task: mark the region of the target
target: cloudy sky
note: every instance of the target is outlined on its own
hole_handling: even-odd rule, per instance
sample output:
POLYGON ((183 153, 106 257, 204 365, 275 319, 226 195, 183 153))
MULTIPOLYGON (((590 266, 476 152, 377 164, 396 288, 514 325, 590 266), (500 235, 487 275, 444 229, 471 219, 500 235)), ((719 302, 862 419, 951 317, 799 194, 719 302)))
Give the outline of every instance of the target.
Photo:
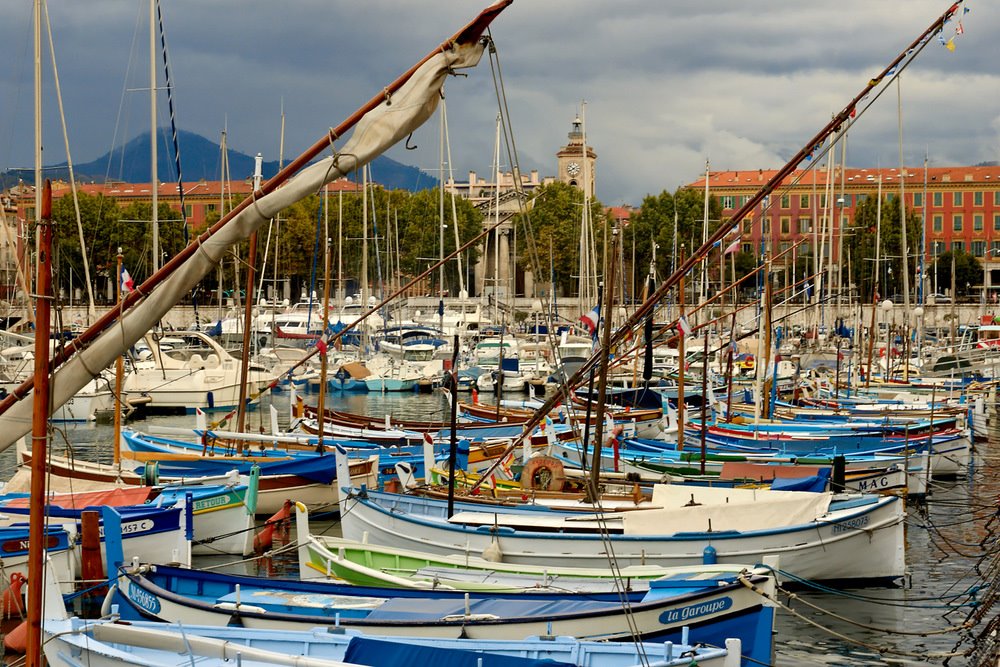
MULTIPOLYGON (((555 174, 555 156, 584 100, 588 141, 598 153, 597 194, 605 204, 640 204, 643 197, 699 178, 707 158, 714 169, 778 168, 867 82, 949 6, 946 0, 758 0, 751 2, 732 0, 516 0, 492 26, 522 169, 555 174)), ((163 8, 179 126, 217 141, 225 126, 231 148, 278 159, 281 109, 285 112, 285 160, 296 156, 477 13, 488 1, 452 0, 290 0, 280 3, 257 0, 169 0, 163 8)), ((48 6, 73 160, 89 162, 148 128, 148 0, 48 0, 48 6)), ((971 0, 953 53, 933 40, 902 77, 904 153, 907 164, 920 165, 928 152, 932 165, 970 164, 1000 159, 1000 74, 995 44, 1000 31, 1000 4, 971 0)), ((6 0, 0 28, 0 169, 32 166, 32 0, 6 0)), ((487 59, 468 76, 447 83, 448 121, 455 174, 490 173, 498 105, 487 59)), ((849 166, 896 165, 899 161, 896 92, 885 94, 851 131, 848 153, 849 166)), ((65 160, 49 54, 45 49, 45 163, 65 160)), ((392 149, 391 157, 431 172, 438 171, 438 123, 432 120, 413 138, 418 150, 392 149)), ((165 95, 160 97, 160 124, 167 124, 165 95)))

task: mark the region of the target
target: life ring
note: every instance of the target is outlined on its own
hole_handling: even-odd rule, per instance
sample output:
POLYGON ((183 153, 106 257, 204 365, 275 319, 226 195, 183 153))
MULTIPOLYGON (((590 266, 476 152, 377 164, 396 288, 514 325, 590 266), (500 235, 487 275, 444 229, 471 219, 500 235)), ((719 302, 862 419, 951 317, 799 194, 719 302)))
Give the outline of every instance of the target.
POLYGON ((520 478, 522 489, 529 490, 562 491, 566 478, 565 471, 563 463, 557 459, 547 456, 537 456, 529 459, 525 464, 522 470, 520 478))

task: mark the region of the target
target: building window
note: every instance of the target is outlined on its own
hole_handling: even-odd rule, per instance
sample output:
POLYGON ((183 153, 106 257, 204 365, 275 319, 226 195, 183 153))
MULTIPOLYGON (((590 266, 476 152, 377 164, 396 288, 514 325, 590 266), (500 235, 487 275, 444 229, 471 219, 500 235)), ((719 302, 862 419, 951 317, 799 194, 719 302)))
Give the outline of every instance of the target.
POLYGON ((964 241, 953 241, 951 244, 951 250, 954 252, 964 252, 964 241))
POLYGON ((963 206, 963 194, 961 191, 953 192, 953 206, 963 206))
POLYGON ((993 223, 993 227, 995 231, 1000 231, 1000 213, 995 213, 994 216, 993 223))
POLYGON ((799 197, 799 209, 808 209, 810 206, 810 194, 801 194, 799 197))
POLYGON ((941 241, 934 241, 932 245, 932 256, 937 257, 941 255, 945 252, 946 247, 945 242, 941 241))
POLYGON ((939 192, 933 192, 933 207, 943 207, 943 193, 939 192))
POLYGON ((990 245, 991 258, 1000 253, 1000 241, 993 240, 990 245))
POLYGON ((993 192, 994 196, 993 197, 995 206, 1000 206, 1000 190, 996 191, 993 192))
POLYGON ((785 194, 781 196, 780 205, 781 209, 790 209, 790 195, 785 194))
POLYGON ((781 242, 779 248, 780 253, 785 253, 789 251, 791 247, 791 243, 789 242, 781 242))
POLYGON ((983 231, 984 221, 982 214, 974 214, 974 231, 983 231))
POLYGON ((811 217, 805 216, 799 218, 798 223, 798 233, 803 234, 811 233, 812 229, 811 221, 811 217))
POLYGON ((933 217, 933 231, 936 233, 941 233, 943 230, 943 216, 939 214, 935 214, 933 217))
POLYGON ((206 204, 205 209, 206 213, 211 213, 216 211, 216 205, 214 204, 206 204))
POLYGON ((751 243, 742 243, 741 246, 741 252, 746 253, 752 253, 753 251, 753 247, 751 243))
POLYGON ((740 197, 741 206, 745 205, 750 202, 751 196, 751 195, 744 195, 740 197))
POLYGON ((985 254, 985 250, 986 242, 981 240, 975 240, 971 242, 971 252, 973 256, 979 257, 983 257, 985 254))
POLYGON ((750 235, 752 231, 752 218, 747 217, 743 221, 743 235, 750 235))
POLYGON ((860 206, 863 202, 867 200, 868 195, 864 193, 859 193, 857 196, 857 205, 859 205, 860 206))
POLYGON ((852 200, 853 194, 844 194, 840 197, 842 198, 842 202, 840 202, 842 207, 852 207, 852 200))
POLYGON ((974 200, 973 204, 977 207, 980 207, 984 205, 984 193, 981 191, 975 191, 973 194, 974 200))
POLYGON ((790 217, 786 216, 782 216, 780 219, 781 235, 786 236, 790 233, 790 217))
POLYGON ((922 193, 913 193, 913 207, 919 207, 923 205, 923 197, 922 193))
POLYGON ((185 204, 184 209, 184 217, 189 219, 192 215, 192 205, 190 204, 185 204))
POLYGON ((722 209, 734 209, 734 197, 730 195, 720 197, 722 209))
POLYGON ((828 205, 827 200, 827 196, 824 192, 820 196, 820 205, 819 203, 820 208, 824 208, 825 209, 828 205))
POLYGON ((962 231, 963 227, 963 218, 962 214, 953 214, 953 231, 962 231))

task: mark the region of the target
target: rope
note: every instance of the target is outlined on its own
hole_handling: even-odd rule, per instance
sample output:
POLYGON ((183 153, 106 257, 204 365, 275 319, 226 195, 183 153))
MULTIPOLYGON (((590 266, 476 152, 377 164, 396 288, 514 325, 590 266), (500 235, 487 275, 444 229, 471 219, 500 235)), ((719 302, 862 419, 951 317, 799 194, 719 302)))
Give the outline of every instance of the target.
MULTIPOLYGON (((827 627, 798 612, 758 587, 741 575, 737 580, 742 584, 779 608, 800 620, 842 641, 866 648, 880 655, 890 654, 923 659, 940 659, 965 655, 965 652, 911 652, 898 649, 878 646, 852 637, 827 627)), ((866 625, 844 619, 855 625, 879 632, 887 632, 891 634, 916 634, 920 637, 930 633, 912 633, 889 631, 884 629, 866 625)))

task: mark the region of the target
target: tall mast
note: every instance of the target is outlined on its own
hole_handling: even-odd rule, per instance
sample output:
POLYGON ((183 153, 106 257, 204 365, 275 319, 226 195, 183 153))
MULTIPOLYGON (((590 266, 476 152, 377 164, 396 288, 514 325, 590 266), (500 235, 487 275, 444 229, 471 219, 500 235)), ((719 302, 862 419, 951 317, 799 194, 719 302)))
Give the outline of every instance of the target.
MULTIPOLYGON (((904 309, 903 319, 904 327, 908 327, 909 323, 910 299, 909 258, 906 218, 905 191, 905 179, 906 175, 903 158, 903 133, 900 77, 897 75, 897 112, 898 118, 899 152, 900 169, 899 174, 900 202, 900 215, 902 262, 904 309)), ((908 375, 908 362, 904 367, 904 374, 908 375)))
MULTIPOLYGON (((31 498, 35 499, 29 517, 29 550, 28 575, 31 582, 27 596, 27 667, 38 667, 42 666, 41 640, 42 602, 45 585, 44 544, 45 519, 44 502, 46 495, 48 429, 51 404, 49 391, 50 383, 49 357, 51 300, 51 247, 52 237, 51 214, 51 184, 46 180, 39 217, 37 258, 38 272, 36 287, 38 293, 35 338, 34 383, 35 391, 32 409, 31 468, 32 472, 30 486, 31 498)), ((48 585, 57 585, 50 581, 48 585)))
POLYGON ((367 244, 368 230, 368 171, 367 165, 362 168, 362 259, 361 267, 360 288, 361 301, 363 309, 367 307, 368 289, 368 248, 367 244))
MULTIPOLYGON (((703 216, 703 224, 702 245, 706 242, 708 237, 709 215, 709 205, 710 193, 709 188, 710 162, 706 158, 703 216)), ((702 264, 702 277, 699 304, 704 302, 707 298, 708 284, 708 263, 707 261, 702 264)))
MULTIPOLYGON (((252 351, 252 314, 254 303, 254 295, 255 269, 257 249, 257 231, 250 233, 247 263, 246 290, 244 308, 240 382, 239 391, 239 402, 237 408, 237 429, 240 433, 245 431, 246 422, 249 361, 252 351)), ((258 152, 255 157, 253 181, 253 192, 258 192, 262 179, 262 155, 258 152)))
POLYGON ((439 110, 439 128, 440 132, 439 155, 439 218, 438 222, 439 232, 439 278, 438 297, 439 330, 444 331, 444 284, 445 278, 443 258, 444 254, 445 205, 444 183, 445 137, 445 117, 443 103, 439 110))
POLYGON ((156 93, 157 88, 156 61, 156 31, 155 16, 156 0, 150 0, 150 18, 149 33, 150 55, 150 111, 151 133, 150 141, 151 165, 151 197, 152 215, 151 219, 152 229, 152 273, 156 273, 160 267, 158 211, 157 130, 157 116, 156 93))

